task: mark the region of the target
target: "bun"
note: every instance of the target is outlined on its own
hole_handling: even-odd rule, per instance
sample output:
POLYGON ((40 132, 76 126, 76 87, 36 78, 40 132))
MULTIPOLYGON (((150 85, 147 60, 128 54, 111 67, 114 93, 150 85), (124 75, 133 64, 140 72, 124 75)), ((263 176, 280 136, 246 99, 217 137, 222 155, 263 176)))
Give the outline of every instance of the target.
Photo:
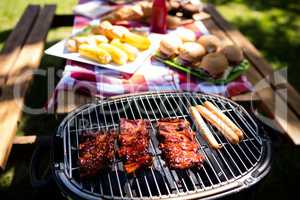
POLYGON ((203 57, 203 58, 200 64, 200 68, 201 68, 207 71, 211 76, 215 78, 223 74, 223 72, 227 69, 229 65, 227 60, 224 54, 220 53, 216 52, 218 53, 211 53, 203 57))
POLYGON ((152 2, 146 1, 141 1, 136 4, 140 5, 141 8, 143 12, 143 17, 144 17, 146 18, 151 16, 152 12, 152 2))
POLYGON ((167 2, 168 8, 170 10, 176 10, 180 8, 180 2, 176 0, 171 0, 167 2))
POLYGON ((171 34, 169 35, 168 35, 161 40, 159 50, 165 55, 170 57, 178 54, 179 52, 179 48, 182 44, 182 41, 178 36, 171 34))
POLYGON ((170 29, 175 29, 179 26, 181 25, 181 18, 177 17, 178 16, 174 16, 168 15, 167 18, 167 27, 170 29))
POLYGON ((206 53, 204 47, 198 43, 194 42, 186 42, 180 47, 179 52, 179 57, 183 60, 191 62, 194 62, 201 59, 205 54, 206 53))
POLYGON ((201 3, 195 4, 190 2, 186 2, 184 1, 180 3, 182 9, 187 12, 192 13, 192 14, 195 13, 202 11, 203 7, 201 3))
POLYGON ((239 47, 235 45, 230 45, 226 46, 219 51, 224 54, 229 62, 230 63, 237 64, 241 63, 244 58, 242 49, 239 47))
POLYGON ((201 45, 203 45, 208 53, 216 52, 220 47, 221 45, 221 41, 216 36, 212 35, 203 35, 205 36, 201 36, 198 41, 201 45))
POLYGON ((194 42, 196 39, 196 34, 191 30, 183 27, 179 27, 176 31, 176 35, 184 42, 194 42))

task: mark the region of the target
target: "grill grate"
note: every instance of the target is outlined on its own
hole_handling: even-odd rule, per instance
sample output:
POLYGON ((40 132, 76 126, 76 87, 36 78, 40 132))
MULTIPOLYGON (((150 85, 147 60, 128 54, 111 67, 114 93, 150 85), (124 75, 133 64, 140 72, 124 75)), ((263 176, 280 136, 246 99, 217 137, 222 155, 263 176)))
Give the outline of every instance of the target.
MULTIPOLYGON (((79 196, 89 198, 137 199, 182 198, 208 197, 213 195, 224 194, 229 191, 233 191, 235 188, 246 187, 258 181, 261 177, 260 176, 254 177, 253 173, 266 159, 267 149, 266 140, 260 134, 259 128, 255 122, 247 112, 240 106, 233 102, 221 97, 201 94, 181 93, 149 93, 142 95, 128 96, 110 99, 96 104, 86 106, 69 115, 59 128, 58 135, 63 138, 63 146, 64 156, 60 163, 60 170, 69 182, 72 189, 76 188, 79 196), (92 179, 82 181, 79 177, 79 169, 77 162, 79 156, 78 145, 81 134, 87 130, 94 131, 114 129, 118 131, 118 123, 120 118, 137 119, 143 118, 151 121, 150 132, 151 139, 150 144, 150 151, 154 157, 153 167, 143 170, 133 175, 129 175, 124 172, 122 161, 117 158, 114 159, 111 169, 92 179), (183 118, 189 121, 193 130, 197 132, 196 137, 197 141, 201 146, 199 150, 205 157, 205 161, 203 167, 198 169, 178 170, 170 170, 161 158, 161 152, 158 148, 158 142, 156 136, 155 122, 161 118, 183 118), (243 141, 236 145, 231 144, 213 127, 208 123, 209 127, 217 140, 223 147, 219 150, 212 150, 203 139, 196 129, 188 112, 189 105, 201 104, 206 100, 211 101, 214 105, 218 107, 243 130, 245 137, 243 141)), ((116 147, 118 150, 118 145, 116 141, 116 147)))

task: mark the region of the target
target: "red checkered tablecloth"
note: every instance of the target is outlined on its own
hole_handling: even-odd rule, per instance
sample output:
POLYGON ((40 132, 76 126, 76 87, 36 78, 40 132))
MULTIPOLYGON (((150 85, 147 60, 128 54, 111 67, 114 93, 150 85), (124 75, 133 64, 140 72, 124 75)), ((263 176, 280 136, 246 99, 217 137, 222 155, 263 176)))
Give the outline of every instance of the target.
MULTIPOLYGON (((149 58, 134 74, 128 74, 108 69, 77 62, 68 60, 61 79, 56 87, 54 94, 48 102, 48 109, 53 109, 57 102, 57 97, 60 92, 70 91, 82 93, 93 96, 103 97, 107 97, 116 95, 132 93, 148 91, 164 91, 168 90, 185 91, 209 93, 220 94, 228 97, 240 94, 251 90, 252 86, 245 76, 241 76, 237 80, 225 85, 216 85, 196 79, 183 72, 178 71, 162 64, 149 58)), ((91 20, 82 16, 76 16, 74 22, 74 32, 75 32, 89 24, 91 20)), ((191 28, 196 31, 197 35, 209 34, 203 23, 199 20, 197 23, 189 26, 191 28)))

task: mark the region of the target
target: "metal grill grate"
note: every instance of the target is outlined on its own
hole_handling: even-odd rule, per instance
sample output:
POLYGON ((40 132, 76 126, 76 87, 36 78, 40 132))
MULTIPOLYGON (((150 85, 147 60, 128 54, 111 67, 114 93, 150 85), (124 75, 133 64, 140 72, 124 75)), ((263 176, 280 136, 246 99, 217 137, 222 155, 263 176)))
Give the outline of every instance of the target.
POLYGON ((64 155, 56 164, 61 178, 71 191, 84 198, 95 198, 132 199, 183 198, 218 197, 249 186, 255 183, 263 177, 269 169, 268 163, 270 158, 269 144, 262 136, 256 123, 246 111, 239 105, 222 97, 209 95, 185 93, 146 93, 148 94, 121 97, 86 106, 69 115, 62 124, 58 132, 59 138, 63 140, 63 147, 64 155), (79 154, 78 149, 79 137, 87 130, 94 131, 114 129, 118 129, 119 118, 138 119, 143 118, 151 121, 150 136, 151 134, 150 151, 154 157, 154 162, 152 168, 142 170, 134 175, 129 175, 124 172, 122 160, 115 158, 110 170, 92 179, 82 181, 79 177, 79 168, 77 164, 79 154), (199 169, 177 170, 170 170, 161 158, 161 152, 158 148, 155 125, 156 121, 161 118, 183 118, 189 121, 193 130, 197 133, 196 138, 201 147, 199 151, 204 155, 205 159, 203 167, 199 169), (206 99, 218 107, 243 130, 245 137, 243 141, 236 145, 231 144, 213 127, 207 123, 217 140, 224 147, 219 150, 212 150, 203 139, 195 127, 188 112, 189 105, 202 104, 206 99))

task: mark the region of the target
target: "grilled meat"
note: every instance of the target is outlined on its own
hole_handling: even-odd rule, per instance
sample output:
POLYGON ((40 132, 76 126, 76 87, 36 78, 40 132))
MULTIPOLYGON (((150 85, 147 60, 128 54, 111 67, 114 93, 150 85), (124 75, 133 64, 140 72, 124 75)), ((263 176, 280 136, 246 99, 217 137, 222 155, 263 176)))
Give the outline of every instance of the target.
POLYGON ((89 177, 97 174, 101 170, 107 168, 113 159, 114 155, 114 141, 116 137, 115 133, 111 131, 110 133, 104 132, 88 133, 83 136, 83 140, 79 145, 79 157, 80 177, 89 177))
POLYGON ((152 165, 152 157, 148 151, 149 143, 149 133, 147 129, 148 125, 148 122, 142 119, 134 120, 124 119, 120 119, 120 131, 119 138, 120 148, 118 152, 119 157, 125 161, 124 168, 127 173, 131 173, 135 172, 139 168, 152 165))
POLYGON ((160 119, 157 124, 158 128, 158 132, 160 140, 159 148, 162 150, 162 155, 165 160, 167 165, 171 168, 176 169, 185 169, 197 166, 201 166, 205 158, 199 153, 197 151, 199 147, 195 140, 195 133, 190 129, 190 125, 188 121, 181 119, 160 119))

